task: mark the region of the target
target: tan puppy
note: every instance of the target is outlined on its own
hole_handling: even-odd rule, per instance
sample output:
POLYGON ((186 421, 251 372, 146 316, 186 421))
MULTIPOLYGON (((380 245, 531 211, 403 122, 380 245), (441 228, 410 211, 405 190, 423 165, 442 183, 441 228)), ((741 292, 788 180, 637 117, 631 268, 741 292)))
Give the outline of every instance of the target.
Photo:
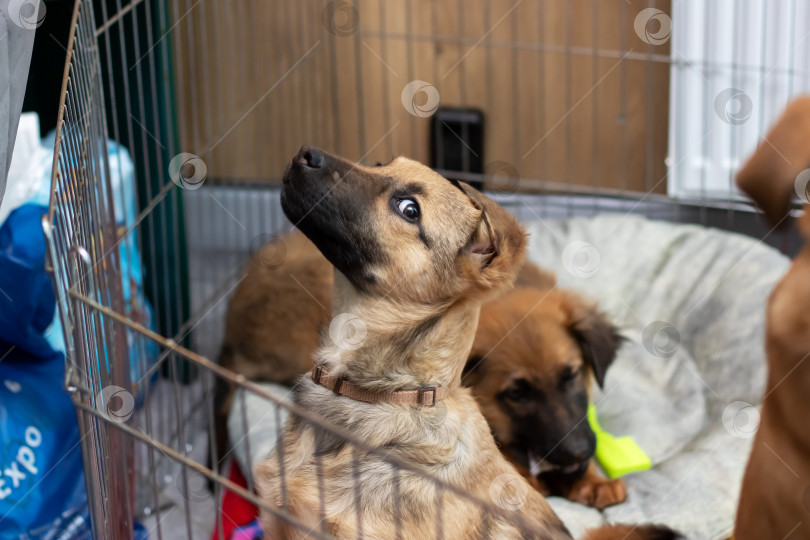
MULTIPOLYGON (((336 269, 331 321, 344 314, 362 322, 364 337, 346 346, 343 332, 329 330, 314 358, 319 369, 301 379, 294 396, 297 405, 328 420, 330 424, 377 448, 482 500, 491 501, 503 478, 526 497, 505 512, 494 506, 484 508, 453 491, 443 490, 440 505, 436 483, 419 473, 403 471, 392 482, 391 467, 379 453, 357 451, 304 421, 289 421, 280 447, 256 469, 257 488, 263 501, 275 510, 262 512, 262 526, 270 539, 306 538, 315 530, 339 538, 423 538, 440 528, 442 538, 571 538, 566 528, 537 491, 532 490, 501 455, 472 396, 459 382, 473 340, 481 301, 511 285, 524 256, 525 234, 509 214, 468 186, 447 181, 427 167, 401 157, 377 169, 359 166, 304 146, 285 172, 281 204, 288 217, 310 238, 336 269), (442 422, 436 422, 436 401, 442 399, 442 422)), ((639 538, 672 538, 674 533, 658 528, 615 527, 591 534, 590 539, 626 538, 633 532, 639 538)))
MULTIPOLYGON (((601 509, 625 501, 626 491, 622 480, 608 481, 600 476, 591 462, 596 440, 585 418, 587 407, 585 389, 594 374, 601 385, 605 371, 614 358, 618 343, 614 327, 591 305, 574 293, 554 290, 556 279, 552 274, 528 262, 522 266, 517 279, 518 286, 533 289, 485 302, 469 366, 476 366, 475 373, 467 373, 461 382, 472 390, 502 450, 537 490, 601 509), (497 396, 513 378, 512 369, 546 389, 544 401, 533 403, 534 412, 528 416, 497 396), (560 385, 568 360, 582 366, 581 375, 570 385, 560 385), (528 449, 539 459, 554 451, 543 464, 542 474, 529 474, 528 449), (489 355, 485 354, 498 342, 500 347, 489 355)), ((291 385, 295 377, 312 369, 312 358, 320 340, 320 333, 330 322, 333 267, 304 235, 297 231, 263 246, 251 260, 245 279, 238 285, 228 307, 224 344, 220 356, 220 364, 251 379, 291 385)), ((216 421, 217 453, 221 460, 229 448, 225 429, 233 389, 220 382, 216 421)))
MULTIPOLYGON (((744 478, 735 529, 735 540, 771 538, 810 538, 810 430, 808 424, 810 385, 810 244, 806 244, 771 295, 767 309, 766 346, 769 373, 761 411, 760 423, 744 478)), ((755 153, 738 174, 738 184, 760 205, 772 225, 783 225, 789 222, 786 217, 791 207, 791 199, 803 190, 803 200, 807 202, 808 180, 799 174, 810 165, 810 96, 792 102, 755 153)), ((798 221, 799 229, 804 238, 810 240, 810 205, 804 204, 804 213, 798 221)))
POLYGON ((591 385, 594 380, 601 386, 608 368, 615 358, 621 340, 615 327, 592 305, 577 294, 567 290, 519 287, 494 300, 483 305, 474 343, 462 382, 470 388, 504 453, 533 486, 545 494, 562 495, 571 500, 601 509, 625 501, 627 493, 622 479, 608 480, 600 476, 592 460, 596 447, 595 435, 586 419, 591 385))

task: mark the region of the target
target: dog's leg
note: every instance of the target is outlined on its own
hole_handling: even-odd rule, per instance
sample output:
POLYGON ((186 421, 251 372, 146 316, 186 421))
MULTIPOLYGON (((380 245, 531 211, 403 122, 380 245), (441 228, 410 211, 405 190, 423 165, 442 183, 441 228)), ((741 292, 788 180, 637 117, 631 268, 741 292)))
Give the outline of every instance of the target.
MULTIPOLYGON (((279 454, 274 451, 269 458, 259 465, 256 470, 257 490, 262 501, 268 502, 275 507, 275 512, 291 517, 300 523, 311 526, 311 530, 316 530, 318 522, 317 516, 311 515, 318 506, 316 501, 303 516, 299 510, 308 508, 306 494, 299 489, 300 480, 291 471, 286 474, 284 479, 287 496, 287 505, 282 499, 282 480, 278 464, 279 454), (295 499, 294 503, 289 500, 295 499)), ((296 540, 308 538, 308 531, 300 528, 279 517, 273 512, 262 508, 261 515, 262 528, 266 538, 277 540, 296 540)))
POLYGON ((599 509, 625 502, 627 495, 626 485, 622 479, 608 479, 601 476, 592 460, 583 476, 583 477, 573 483, 565 496, 569 500, 599 509))
MULTIPOLYGON (((213 429, 213 443, 209 441, 207 457, 207 467, 215 472, 221 473, 220 466, 224 463, 226 455, 230 451, 229 437, 227 429, 227 419, 234 393, 236 389, 230 382, 220 377, 215 377, 212 400, 214 409, 212 420, 214 424, 213 429)), ((218 359, 218 364, 230 367, 229 358, 232 351, 229 347, 223 346, 218 359)), ((213 493, 216 485, 212 479, 207 479, 207 488, 213 493)))

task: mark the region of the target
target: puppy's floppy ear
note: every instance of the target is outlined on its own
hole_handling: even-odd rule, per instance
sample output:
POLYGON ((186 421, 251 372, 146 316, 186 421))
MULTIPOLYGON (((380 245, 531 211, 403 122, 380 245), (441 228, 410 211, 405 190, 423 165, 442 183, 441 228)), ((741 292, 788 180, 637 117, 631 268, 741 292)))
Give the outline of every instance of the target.
POLYGON ((513 284, 516 276, 525 258, 526 233, 509 212, 467 184, 459 181, 458 186, 482 212, 480 221, 462 252, 472 264, 473 278, 483 290, 500 290, 513 284))
POLYGON ((804 96, 796 99, 788 104, 783 114, 770 130, 764 139, 767 143, 760 144, 737 174, 737 184, 745 192, 761 207, 766 217, 772 225, 783 224, 784 218, 790 210, 798 188, 810 191, 810 184, 799 185, 797 178, 801 171, 810 165, 810 148, 807 143, 810 132, 810 96, 804 96))
POLYGON ((618 330, 596 306, 587 302, 580 296, 566 291, 566 298, 562 304, 568 315, 567 325, 569 332, 577 342, 582 352, 583 359, 591 369, 599 386, 603 387, 607 369, 615 359, 618 350, 622 343, 624 338, 619 334, 618 330))

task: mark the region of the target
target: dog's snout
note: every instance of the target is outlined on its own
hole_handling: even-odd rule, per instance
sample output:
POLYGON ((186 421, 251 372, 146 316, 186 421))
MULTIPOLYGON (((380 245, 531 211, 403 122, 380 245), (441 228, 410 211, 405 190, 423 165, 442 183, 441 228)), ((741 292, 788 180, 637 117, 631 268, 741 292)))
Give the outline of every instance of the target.
POLYGON ((567 449, 570 456, 570 461, 575 463, 584 461, 588 459, 592 456, 592 451, 590 447, 587 442, 583 442, 579 443, 574 446, 567 449))
POLYGON ((325 160, 323 152, 317 148, 309 146, 302 146, 295 158, 294 161, 300 165, 312 169, 320 169, 324 164, 325 160))
POLYGON ((592 433, 582 432, 583 433, 574 432, 567 437, 563 444, 560 444, 552 453, 551 460, 561 465, 567 465, 581 463, 591 458, 593 455, 595 447, 595 438, 592 433))

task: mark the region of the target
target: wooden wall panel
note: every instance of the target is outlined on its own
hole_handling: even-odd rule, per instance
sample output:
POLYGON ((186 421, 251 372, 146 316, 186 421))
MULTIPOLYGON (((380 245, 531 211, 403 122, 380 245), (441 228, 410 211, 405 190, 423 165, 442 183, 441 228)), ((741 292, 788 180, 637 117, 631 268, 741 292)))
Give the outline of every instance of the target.
POLYGON ((178 114, 183 151, 195 152, 207 162, 210 178, 277 181, 289 159, 305 141, 365 162, 385 161, 400 153, 427 162, 429 119, 409 115, 400 101, 404 85, 415 79, 429 82, 439 91, 442 105, 479 107, 485 113, 485 162, 504 161, 515 166, 522 178, 641 191, 665 192, 669 74, 669 44, 651 46, 637 37, 632 23, 640 10, 652 6, 669 13, 670 2, 641 0, 422 0, 337 2, 337 32, 325 20, 326 1, 209 0, 175 10, 176 29, 172 32, 177 66, 178 114))

